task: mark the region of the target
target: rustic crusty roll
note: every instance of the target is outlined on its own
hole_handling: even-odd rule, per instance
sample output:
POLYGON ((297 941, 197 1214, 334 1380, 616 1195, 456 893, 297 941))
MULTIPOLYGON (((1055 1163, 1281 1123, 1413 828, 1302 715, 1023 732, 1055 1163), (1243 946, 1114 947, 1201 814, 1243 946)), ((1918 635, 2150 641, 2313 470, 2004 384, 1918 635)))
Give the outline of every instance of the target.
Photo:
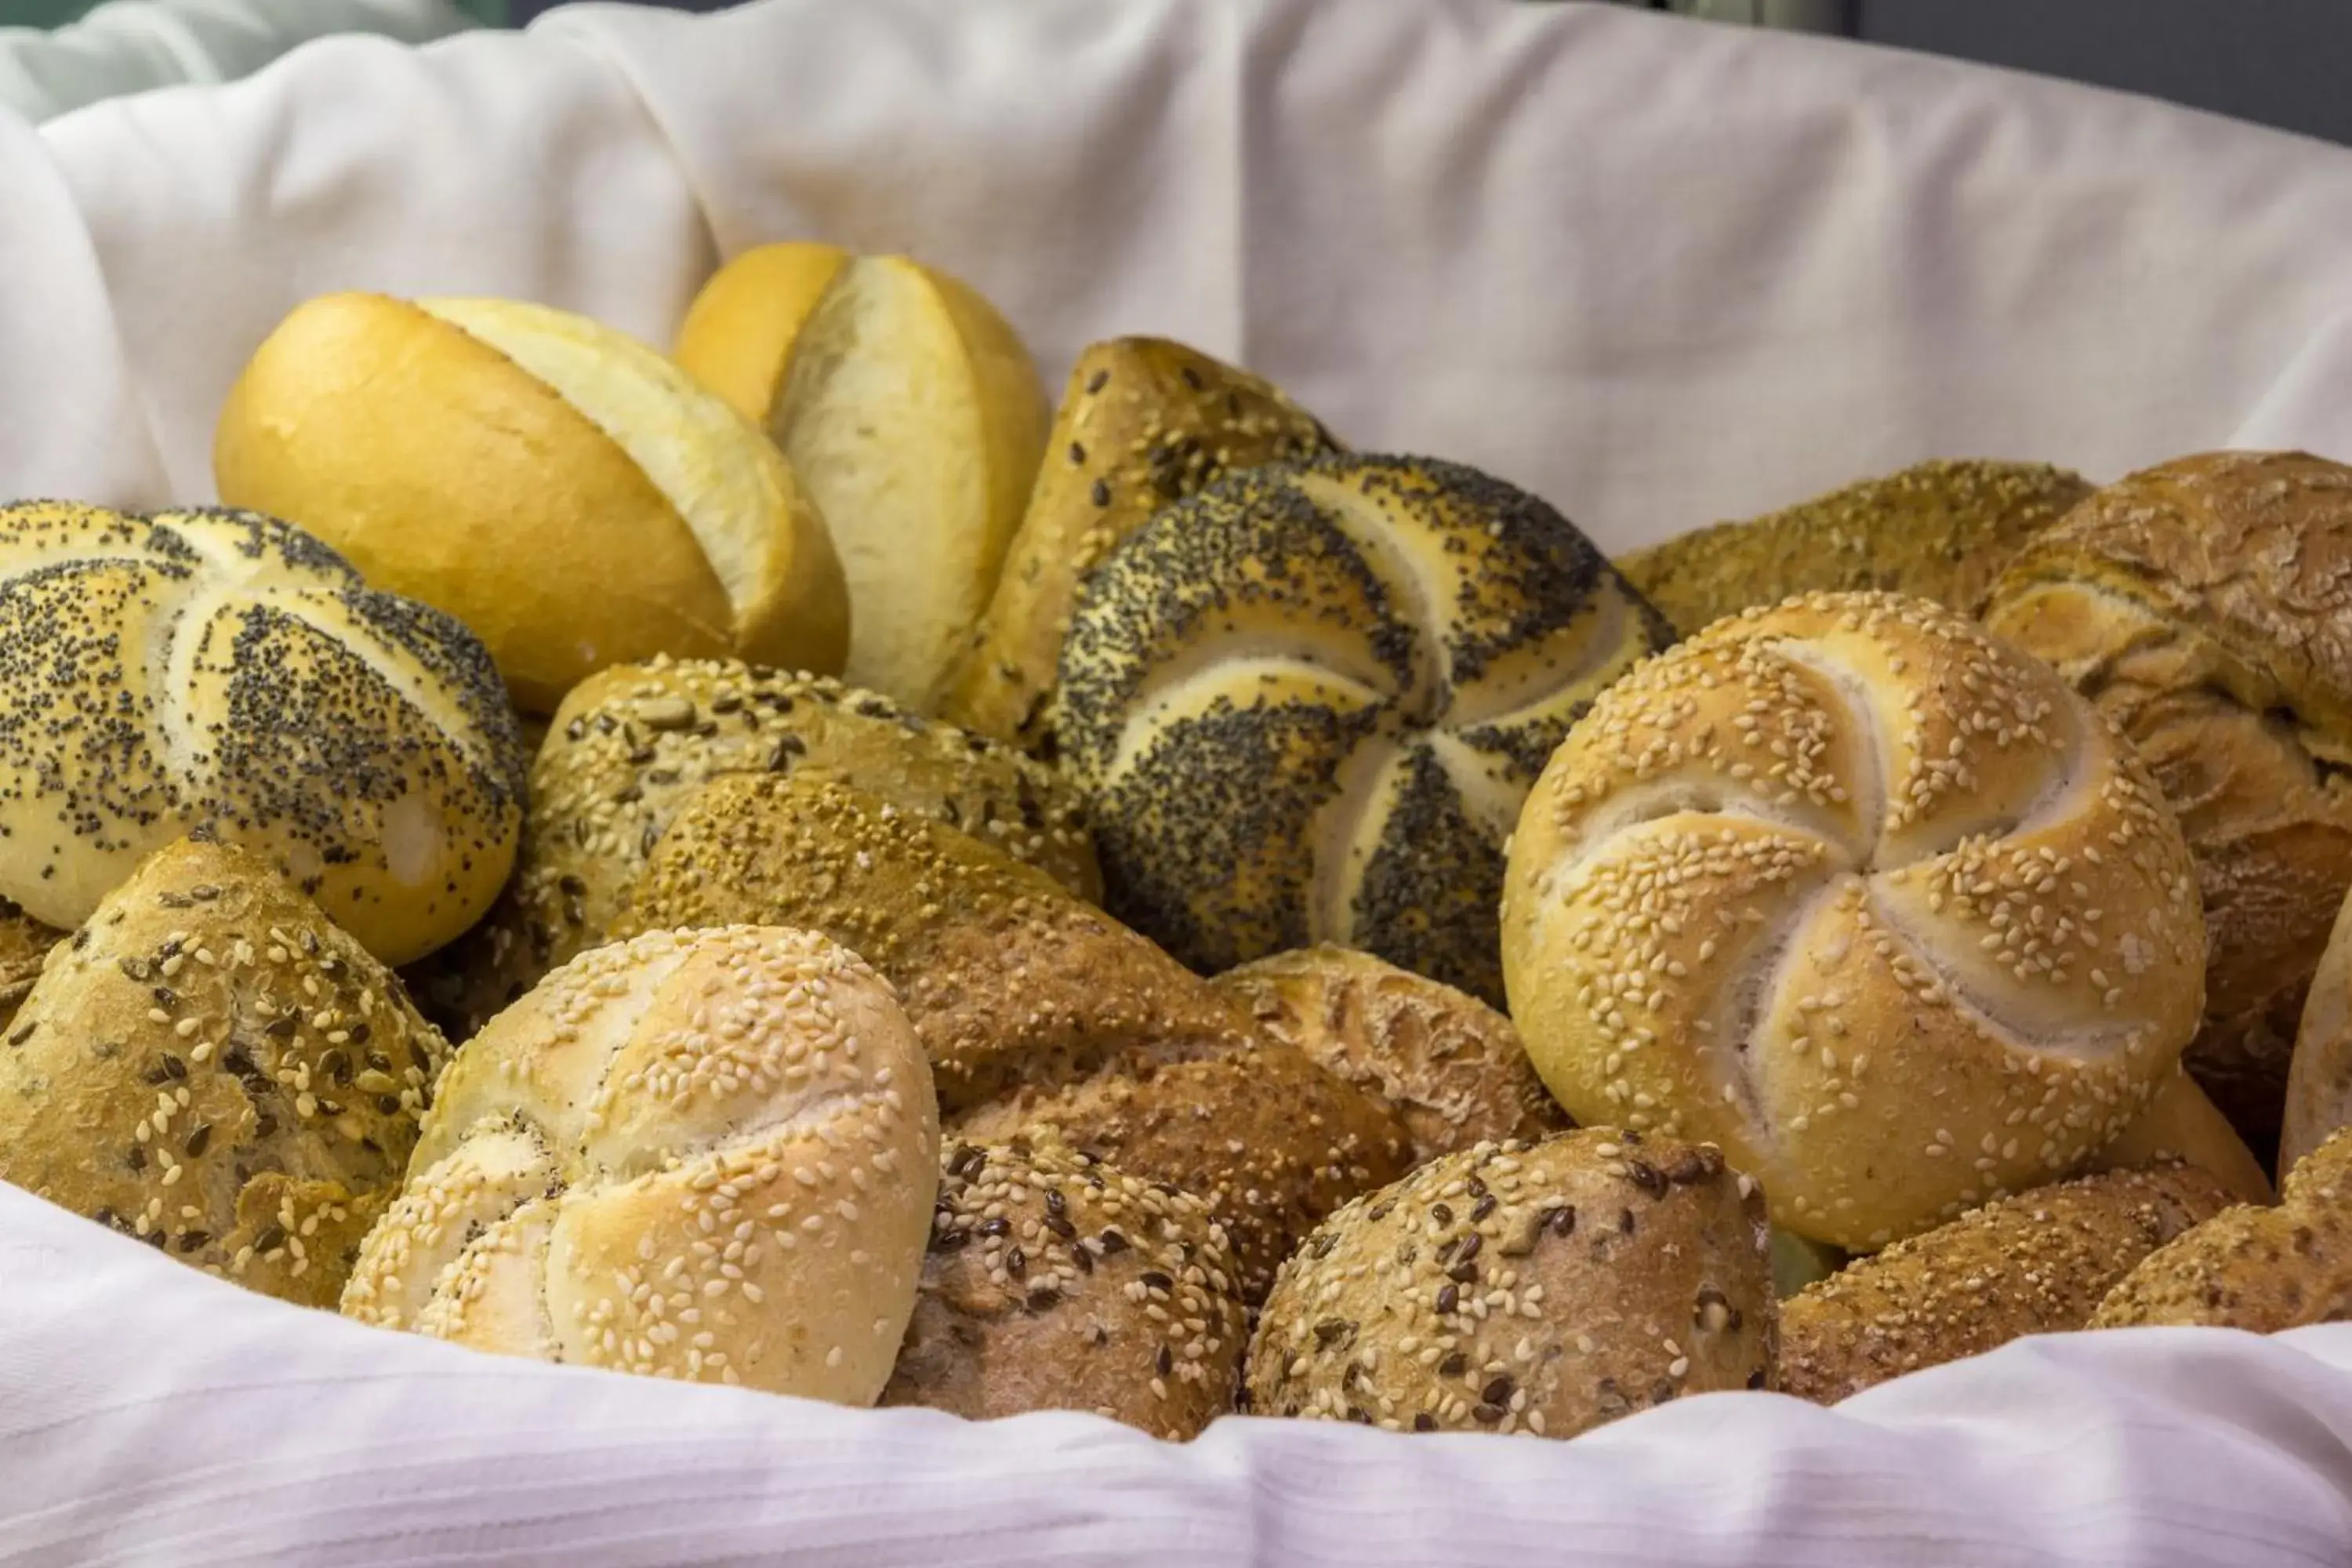
POLYGON ((1088 1410, 1173 1440, 1187 1440, 1235 1405, 1248 1331, 1224 1232, 1199 1199, 1161 1184, 1148 1183, 1073 1150, 1049 1128, 1004 1144, 951 1142, 946 1151, 923 1278, 905 1342, 880 1404, 926 1405, 980 1420, 1049 1409, 1088 1410))
POLYGON ((462 626, 422 605, 372 590, 333 552, 286 524, 260 515, 202 510, 133 516, 74 505, 27 502, 0 510, 0 894, 47 926, 76 926, 152 852, 189 832, 208 831, 248 847, 288 874, 381 959, 401 963, 438 947, 471 925, 494 899, 513 861, 522 813, 523 764, 511 711, 484 649, 462 626))
POLYGON ((2230 1205, 2230 1194, 2209 1173, 2186 1166, 2097 1174, 2004 1198, 1849 1266, 1782 1303, 1778 1381, 1781 1392, 1829 1405, 1904 1373, 1983 1352, 2026 1335, 2082 1330, 2110 1289, 2151 1252, 2230 1205))
POLYGON ((520 706, 549 712, 572 685, 604 666, 657 655, 728 656, 827 672, 840 670, 850 630, 842 572, 823 515, 761 432, 682 371, 631 338, 576 316, 523 302, 332 294, 299 307, 261 346, 231 392, 216 431, 215 474, 223 499, 290 519, 341 550, 375 584, 453 613, 484 638, 520 706))
POLYGON ((1514 1016, 1539 1073, 1575 1119, 1717 1142, 1766 1188, 1777 1224, 1853 1250, 1871 1250, 2002 1194, 2064 1176, 2144 1111, 2196 1027, 2205 935, 2187 849, 2144 771, 2098 716, 2052 672, 1954 614, 1918 599, 1821 595, 1718 623, 1605 692, 1546 768, 1520 818, 1503 900, 1504 959, 1514 1016))
POLYGON ((1051 710, 1060 654, 1083 579, 1114 547, 1160 510, 1196 493, 1232 471, 1337 451, 1339 446, 1323 426, 1265 381, 1180 343, 1151 338, 1119 338, 1088 346, 1073 368, 1045 447, 1045 458, 984 616, 961 652, 942 693, 941 716, 1048 755, 1055 750, 1051 710))
POLYGON ((169 845, 144 862, 58 951, 7 1028, 0 1053, 0 1177, 150 1243, 168 1255, 266 1293, 315 1307, 334 1303, 362 1235, 394 1195, 447 1049, 440 1036, 412 1010, 393 976, 260 858, 233 847, 190 840, 169 845))
POLYGON ((755 424, 765 429, 782 391, 793 345, 827 289, 851 260, 850 252, 827 244, 798 241, 769 244, 740 253, 716 272, 698 293, 681 324, 672 355, 676 362, 755 424))
POLYGON ((619 929, 698 926, 751 920, 818 930, 861 952, 897 987, 929 1057, 949 1131, 968 1140, 1002 1142, 1040 1123, 1060 1127, 1072 1143, 1137 1176, 1167 1181, 1202 1198, 1228 1230, 1245 1299, 1260 1300, 1276 1268, 1310 1226, 1349 1197, 1402 1173, 1407 1165, 1404 1130, 1385 1107, 1256 1029, 1246 1008, 1044 875, 956 830, 821 779, 744 774, 715 781, 681 813, 656 847, 619 929))
POLYGON ((2277 1201, 2268 1173, 2192 1078, 2181 1069, 2167 1079, 2146 1112, 2082 1167, 2084 1173, 2138 1169, 2159 1163, 2185 1163, 2217 1179, 2237 1202, 2268 1205, 2277 1201))
POLYGON ((2238 1205, 2229 1208, 2155 1251, 2114 1287, 2089 1321, 2092 1328, 2156 1325, 2227 1327, 2265 1333, 2299 1326, 2352 1319, 2352 1130, 2335 1133, 2285 1174, 2279 1206, 2238 1205))
POLYGON ((32 919, 10 900, 0 899, 0 1029, 5 1029, 35 983, 49 952, 66 934, 32 919))
POLYGON ((1399 1184, 1357 1199, 1326 1223, 1286 1265, 1254 1334, 1247 1371, 1250 1403, 1256 1415, 1355 1420, 1397 1431, 1478 1430, 1563 1437, 1684 1394, 1771 1385, 1777 1321, 1763 1205, 1752 1181, 1727 1169, 1719 1151, 1601 1128, 1563 1133, 1540 1143, 1479 1144, 1422 1166, 1399 1184))
POLYGON ((417 981, 425 1002, 460 1037, 470 1035, 551 969, 606 938, 647 855, 673 817, 709 780, 737 773, 801 773, 846 781, 899 808, 964 828, 1092 899, 1100 886, 1076 790, 1059 774, 1006 746, 920 719, 885 699, 828 680, 730 662, 657 659, 591 676, 565 698, 531 773, 532 808, 516 878, 481 925, 417 981))
POLYGON ((1327 944, 1263 959, 1228 972, 1213 984, 1245 1003, 1262 1029, 1396 1110, 1409 1133, 1415 1164, 1484 1142, 1538 1139, 1570 1123, 1534 1072, 1515 1028, 1505 1016, 1466 994, 1367 954, 1327 944))
POLYGON ((587 952, 558 971, 459 1051, 442 1082, 399 1199, 368 1237, 341 1302, 346 1315, 504 1354, 762 1389, 855 1405, 872 1404, 887 1379, 914 1301, 937 1176, 938 1114, 921 1050, 887 984, 854 954, 813 932, 740 926, 692 933, 656 932, 587 952))
POLYGON ((1997 574, 2018 548, 2093 491, 2079 475, 2045 465, 1982 460, 1935 460, 1850 486, 1764 517, 1707 527, 1618 559, 1627 579, 1685 636, 1738 610, 1817 591, 1888 591, 1927 598, 1964 613, 1976 613, 1997 574))
POLYGON ((2278 1168, 2288 1171, 2340 1128, 2352 1123, 2352 896, 2340 908, 2305 997, 2291 1058, 2283 1110, 2278 1168))
POLYGON ((1997 585, 1986 614, 1991 627, 2060 668, 2132 740, 2180 820, 2196 860, 2211 942, 2204 1026, 2188 1056, 2189 1068, 2261 1155, 2276 1139, 2297 1020, 2338 904, 2352 885, 2352 786, 2341 771, 2352 759, 2352 468, 2299 454, 2216 453, 2171 462, 2110 485, 2020 553, 1997 585))
POLYGON ((1490 1001, 1500 1001, 1495 910, 1506 841, 1527 786, 1595 694, 1667 637, 1666 628, 1574 528, 1540 500, 1470 469, 1416 459, 1344 457, 1243 472, 1160 514, 1115 550, 1088 580, 1064 652, 1058 730, 1066 760, 1089 793, 1110 910, 1207 973, 1324 940, 1366 951, 1490 1001))

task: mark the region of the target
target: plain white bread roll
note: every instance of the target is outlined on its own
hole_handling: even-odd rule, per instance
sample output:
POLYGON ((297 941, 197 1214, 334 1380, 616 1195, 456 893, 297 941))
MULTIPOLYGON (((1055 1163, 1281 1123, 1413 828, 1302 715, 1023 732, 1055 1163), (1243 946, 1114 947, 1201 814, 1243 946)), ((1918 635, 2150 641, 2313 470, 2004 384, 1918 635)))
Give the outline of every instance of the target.
POLYGON ((916 1298, 938 1176, 938 1118, 928 1062, 889 987, 853 953, 819 935, 776 928, 735 926, 694 932, 655 932, 585 953, 555 973, 466 1046, 443 1079, 400 1198, 369 1236, 341 1303, 347 1315, 498 1352, 654 1375, 731 1384, 854 1405, 872 1404, 887 1381, 916 1298))

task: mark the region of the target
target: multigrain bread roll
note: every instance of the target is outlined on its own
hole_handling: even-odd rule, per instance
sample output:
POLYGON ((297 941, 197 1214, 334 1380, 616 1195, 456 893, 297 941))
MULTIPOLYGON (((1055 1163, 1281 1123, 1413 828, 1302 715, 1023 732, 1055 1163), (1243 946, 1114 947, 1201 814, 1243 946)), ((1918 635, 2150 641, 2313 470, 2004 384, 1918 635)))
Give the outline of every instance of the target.
POLYGON ((1052 1408, 1090 1411, 1172 1440, 1188 1440, 1234 1406, 1248 1332, 1225 1233, 1199 1199, 1162 1184, 1147 1183, 1071 1149, 1050 1129, 1003 1144, 950 1142, 945 1155, 922 1280, 907 1337, 880 1404, 924 1405, 982 1420, 1052 1408))
POLYGON ((225 845, 183 840, 152 855, 55 953, 8 1028, 0 1050, 0 1177, 151 1244, 170 1256, 265 1293, 314 1307, 334 1304, 362 1235, 394 1194, 447 1050, 440 1036, 414 1012, 393 976, 257 857, 225 845))
POLYGON ((2097 1174, 2004 1198, 1851 1265, 1781 1303, 1780 1391, 1827 1405, 1913 1371, 1982 1353, 2021 1337, 2084 1329, 2109 1289, 2150 1253, 2230 1205, 2230 1194, 2210 1175, 2189 1166, 2097 1174))
POLYGON ((151 854, 185 834, 208 831, 249 847, 291 878, 380 959, 398 964, 428 952, 472 925, 492 900, 513 862, 522 816, 523 764, 511 710, 484 648, 457 623, 420 604, 372 590, 333 552, 285 523, 254 514, 202 510, 131 516, 90 507, 36 501, 0 510, 0 895, 49 927, 77 926, 151 854))
POLYGON ((898 989, 929 1055, 950 1132, 972 1141, 1003 1142, 1037 1125, 1057 1126, 1075 1145, 1138 1177, 1167 1181, 1201 1197, 1227 1228, 1245 1299, 1260 1300, 1276 1268, 1311 1226, 1352 1195, 1401 1175, 1408 1162, 1404 1129, 1385 1107, 1256 1029, 1246 1008, 1044 875, 951 828, 820 779, 745 774, 714 782, 664 834, 634 893, 621 929, 696 926, 752 920, 819 931, 863 953, 898 989))
POLYGON ((2077 474, 2045 465, 1982 460, 1932 460, 1882 478, 1860 482, 1761 518, 1714 525, 1618 559, 1617 565, 1631 583, 1685 636, 1742 609, 1814 592, 1885 591, 1926 598, 1967 614, 1978 612, 1995 576, 2017 549, 2092 492, 2093 487, 2077 474))
POLYGON ((31 918, 13 902, 0 898, 0 1030, 5 1030, 36 981, 51 949, 67 935, 31 918))
POLYGON ((1536 1075, 1509 1018, 1470 995, 1363 953, 1328 945, 1265 958, 1228 972, 1213 984, 1244 1002, 1262 1029, 1399 1112, 1411 1140, 1416 1164, 1485 1142, 1533 1141, 1568 1127, 1568 1119, 1536 1075))
POLYGON ((2132 740, 2180 820, 2196 861, 2211 942, 2205 1021, 2188 1065, 2258 1153, 2268 1154, 2279 1131, 2290 1057, 2306 990, 2352 877, 2352 788, 2341 770, 2352 758, 2352 468, 2300 454, 2215 453, 2171 462, 2110 485, 2020 553, 1998 584, 1986 614, 1990 626, 2059 668, 2132 740))
POLYGON ((1423 1165, 1398 1184, 1358 1199, 1322 1226, 1285 1268, 1254 1334, 1247 1372, 1250 1405, 1257 1415, 1358 1421, 1390 1430, 1525 1432, 1560 1438, 1687 1394, 1771 1386, 1777 1330, 1766 1220, 1754 1183, 1727 1168, 1719 1151, 1601 1128, 1561 1134, 1540 1143, 1483 1143, 1423 1165))
POLYGON ((887 984, 854 954, 811 932, 742 927, 690 933, 652 933, 589 952, 557 972, 458 1052, 441 1085, 400 1197, 368 1237, 341 1303, 346 1315, 500 1353, 870 1405, 887 1382, 914 1302, 937 1177, 938 1114, 921 1050, 887 984))
POLYGON ((451 612, 484 639, 522 708, 547 713, 573 684, 601 667, 655 656, 732 657, 830 673, 841 669, 850 631, 841 566, 821 512, 761 433, 675 365, 630 338, 574 315, 514 300, 434 300, 408 302, 369 294, 332 294, 300 306, 262 344, 231 392, 215 433, 215 476, 223 499, 289 518, 347 554, 371 582, 451 612))
POLYGON ((1668 637, 1664 625, 1569 522, 1536 499, 1471 469, 1417 459, 1343 457, 1240 473, 1156 517, 1111 552, 1087 581, 1063 656, 1058 727, 1065 759, 1089 795, 1110 910, 1204 973, 1324 941, 1359 949, 1499 1003, 1495 909, 1504 851, 1521 798, 1551 752, 1598 692, 1668 637))
POLYGON ((483 924, 417 980, 425 1002, 461 1037, 471 1034, 552 969, 608 937, 637 875, 669 821, 711 780, 740 773, 797 773, 844 780, 902 810, 966 829, 1018 859, 1039 867, 1087 899, 1099 896, 1099 877, 1075 789, 1059 774, 1008 747, 921 719, 885 699, 820 679, 722 661, 654 661, 601 671, 566 697, 531 773, 532 807, 517 876, 483 924))
POLYGON ((2279 1169, 2290 1170, 2337 1130, 2352 1122, 2352 897, 2342 904, 2305 997, 2288 1072, 2278 1160, 2279 1169))
POLYGON ((1234 471, 1338 451, 1339 444, 1318 422, 1262 379, 1180 343, 1153 338, 1119 338, 1088 346, 1073 368, 1045 447, 1045 458, 986 613, 950 673, 940 708, 944 718, 1049 756, 1056 752, 1052 710, 1061 650, 1084 579, 1109 551, 1162 509, 1190 497, 1234 471))
POLYGON ((2167 1079, 2149 1107, 2122 1135, 2097 1152, 2082 1169, 2085 1173, 2139 1169, 2161 1163, 2185 1163, 2213 1177, 2239 1202, 2268 1205, 2277 1200, 2266 1170, 2192 1078, 2183 1069, 2167 1079))
POLYGON ((673 352, 674 360, 754 424, 766 429, 782 392, 793 346, 825 292, 852 259, 849 251, 818 242, 794 241, 761 246, 740 254, 710 277, 693 300, 682 322, 673 352))
POLYGON ((2000 1194, 2065 1176, 2147 1109, 2195 1027, 2201 998, 2205 936, 2188 849, 2144 771, 2095 712, 2051 671, 1946 609, 1895 595, 1822 595, 1718 623, 1605 692, 1549 764, 1520 816, 1501 910, 1511 1009, 1539 1074, 1575 1119, 1715 1142, 1765 1186, 1778 1225, 1852 1250, 1871 1250, 2000 1194))

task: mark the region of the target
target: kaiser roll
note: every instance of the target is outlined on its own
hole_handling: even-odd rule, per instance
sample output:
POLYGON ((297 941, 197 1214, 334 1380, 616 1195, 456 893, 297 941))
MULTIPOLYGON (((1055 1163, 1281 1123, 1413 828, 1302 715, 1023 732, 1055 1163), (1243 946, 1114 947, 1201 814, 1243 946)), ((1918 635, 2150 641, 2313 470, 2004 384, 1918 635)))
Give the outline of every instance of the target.
POLYGON ((1397 1184, 1357 1199, 1326 1223, 1285 1267, 1254 1334, 1246 1373, 1251 1407, 1258 1415, 1357 1421, 1390 1430, 1523 1432, 1561 1438, 1688 1394, 1770 1386, 1777 1331, 1766 1219, 1754 1183, 1728 1169, 1717 1150, 1597 1128, 1560 1134, 1540 1143, 1482 1143, 1423 1165, 1397 1184))
POLYGON ((53 955, 0 1043, 0 1177, 154 1246, 170 1256, 266 1293, 315 1307, 335 1302, 363 1233, 394 1194, 447 1047, 414 1011, 393 976, 258 857, 223 844, 182 840, 153 854, 53 955))
POLYGON ((1669 635, 1575 528, 1535 498, 1465 468, 1415 459, 1340 457, 1243 472, 1160 514, 1111 552, 1087 581, 1062 658, 1059 727, 1064 756, 1090 795, 1110 910, 1207 973, 1325 940, 1362 950, 1493 1002, 1501 999, 1495 914, 1506 840, 1528 785, 1593 697, 1669 635))
POLYGON ((423 1131, 405 1189, 368 1238, 341 1302, 346 1315, 506 1354, 869 1405, 885 1385, 913 1306, 937 1177, 938 1117, 923 1055, 887 984, 853 954, 811 932, 744 927, 690 933, 653 933, 587 952, 558 971, 457 1053, 423 1131))
POLYGON ((2204 1024, 2188 1066, 2258 1152, 2268 1154, 2279 1131, 2290 1057, 2306 990, 2352 877, 2352 787, 2341 772, 2352 759, 2352 468, 2299 454, 2216 453, 2171 462, 2110 485, 2020 553, 1997 585, 1986 615, 1991 627, 2058 668, 2132 740, 2180 820, 2197 866, 2211 942, 2204 1024))
POLYGON ((1871 1250, 2002 1194, 2065 1175, 2145 1110, 2194 1030, 2201 998, 2204 928, 2181 834, 2127 746, 2052 671, 1938 605, 1889 595, 1823 594, 1720 622, 1606 691, 1550 761, 1521 815, 1503 899, 1504 959, 1514 1016, 1539 1074, 1575 1119, 1715 1142, 1765 1186, 1777 1224, 1851 1250, 1871 1250))
POLYGON ((513 715, 488 658, 461 626, 424 605, 367 588, 341 557, 283 522, 250 513, 197 510, 133 516, 73 505, 30 503, 0 508, 0 647, 14 651, 0 666, 0 894, 49 927, 77 926, 151 853, 187 833, 206 831, 247 847, 299 883, 378 957, 396 964, 433 950, 470 926, 495 898, 512 864, 522 817, 523 766, 513 715))
POLYGON ((2239 1202, 2267 1205, 2277 1201, 2267 1171, 2193 1079, 2183 1069, 2167 1079, 2146 1111, 2081 1168, 2085 1173, 2137 1169, 2158 1164, 2185 1163, 2215 1178, 2239 1202))
POLYGON ((412 595, 455 615, 484 638, 520 706, 546 713, 575 682, 604 666, 658 655, 740 658, 829 672, 841 668, 850 629, 841 569, 823 516, 761 433, 683 372, 634 339, 574 315, 514 300, 396 299, 345 292, 301 305, 261 345, 231 392, 215 434, 215 475, 223 499, 289 517, 343 552, 374 584, 412 595))

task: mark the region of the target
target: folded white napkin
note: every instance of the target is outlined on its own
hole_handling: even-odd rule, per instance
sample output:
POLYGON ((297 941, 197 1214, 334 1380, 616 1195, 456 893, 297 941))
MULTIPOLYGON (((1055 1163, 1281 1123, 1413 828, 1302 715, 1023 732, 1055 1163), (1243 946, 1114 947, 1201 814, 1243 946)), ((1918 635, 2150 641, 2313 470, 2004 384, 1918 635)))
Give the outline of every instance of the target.
MULTIPOLYGON (((41 127, 0 119, 0 490, 149 504, 205 498, 212 416, 245 354, 302 297, 334 288, 520 294, 585 310, 659 342, 721 256, 782 237, 912 251, 962 273, 1007 310, 1056 378, 1088 338, 1139 331, 1178 335, 1276 376, 1357 444, 1475 461, 1548 496, 1614 547, 1938 454, 2049 458, 2098 476, 2233 440, 2297 444, 2352 459, 2352 153, 2133 100, 1816 39, 1704 27, 1612 8, 1430 0, 772 0, 709 19, 579 6, 520 37, 474 34, 417 51, 357 38, 315 45, 247 82, 106 102, 41 127)), ((2277 1338, 2137 1331, 2032 1342, 1879 1389, 1832 1413, 1759 1394, 1692 1399, 1567 1444, 1235 1421, 1181 1448, 1072 1415, 981 1427, 919 1412, 856 1412, 478 1357, 247 1297, 19 1194, 0 1190, 0 1563, 1123 1563, 2004 1565, 2344 1563, 2352 1531, 2352 1326, 2277 1338)))

